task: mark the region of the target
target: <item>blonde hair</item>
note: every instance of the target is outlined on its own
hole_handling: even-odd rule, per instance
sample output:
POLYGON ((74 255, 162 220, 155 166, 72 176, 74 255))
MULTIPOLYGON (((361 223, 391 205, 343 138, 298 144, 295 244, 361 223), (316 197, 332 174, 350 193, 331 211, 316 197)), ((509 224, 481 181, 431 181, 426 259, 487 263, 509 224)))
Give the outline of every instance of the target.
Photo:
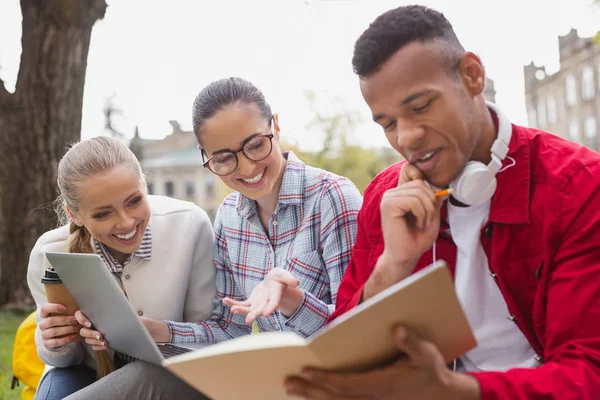
MULTIPOLYGON (((70 224, 70 235, 68 239, 68 252, 73 253, 94 253, 91 243, 91 234, 85 226, 79 226, 70 218, 67 207, 73 212, 77 212, 81 203, 82 195, 81 187, 86 180, 93 176, 123 165, 130 166, 142 183, 146 191, 145 178, 138 160, 132 151, 123 142, 111 137, 101 136, 79 142, 71 146, 59 163, 57 181, 60 193, 57 203, 56 211, 60 221, 63 225, 70 224)), ((98 379, 108 374, 114 370, 114 365, 107 351, 96 352, 97 374, 98 379)))

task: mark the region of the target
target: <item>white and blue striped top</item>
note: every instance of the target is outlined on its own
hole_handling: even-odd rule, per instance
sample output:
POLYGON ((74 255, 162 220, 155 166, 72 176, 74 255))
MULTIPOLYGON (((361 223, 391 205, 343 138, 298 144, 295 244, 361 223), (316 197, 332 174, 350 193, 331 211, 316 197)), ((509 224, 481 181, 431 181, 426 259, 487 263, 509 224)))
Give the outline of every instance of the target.
POLYGON ((140 247, 132 254, 127 259, 123 265, 111 255, 106 245, 94 239, 93 240, 96 254, 100 256, 109 270, 118 276, 120 276, 123 270, 124 266, 131 262, 134 256, 147 260, 151 260, 152 250, 152 238, 150 225, 148 225, 144 234, 140 247))

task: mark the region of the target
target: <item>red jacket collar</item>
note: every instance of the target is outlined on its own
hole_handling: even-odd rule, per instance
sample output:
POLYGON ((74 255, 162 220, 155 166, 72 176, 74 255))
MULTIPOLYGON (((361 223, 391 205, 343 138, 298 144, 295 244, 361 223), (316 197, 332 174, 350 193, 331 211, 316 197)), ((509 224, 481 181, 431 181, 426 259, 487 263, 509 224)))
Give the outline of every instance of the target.
POLYGON ((512 135, 509 147, 508 155, 503 164, 505 166, 509 165, 513 162, 507 157, 514 158, 516 164, 497 174, 497 189, 491 201, 489 220, 491 222, 510 224, 519 224, 530 223, 531 181, 531 161, 529 143, 527 133, 524 129, 518 126, 512 125, 512 135))
MULTIPOLYGON (((497 188, 491 200, 489 223, 522 224, 530 223, 531 177, 531 164, 529 144, 527 133, 524 129, 518 126, 512 125, 512 134, 507 157, 503 163, 503 167, 511 165, 512 161, 508 157, 515 159, 515 164, 496 175, 497 181, 497 188)), ((440 234, 449 228, 447 221, 447 205, 445 202, 441 210, 441 219, 440 234)))

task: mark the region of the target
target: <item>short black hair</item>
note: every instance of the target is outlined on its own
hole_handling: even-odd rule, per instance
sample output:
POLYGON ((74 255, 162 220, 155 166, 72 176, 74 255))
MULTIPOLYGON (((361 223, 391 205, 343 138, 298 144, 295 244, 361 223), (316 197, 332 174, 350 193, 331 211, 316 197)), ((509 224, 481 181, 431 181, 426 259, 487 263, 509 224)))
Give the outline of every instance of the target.
POLYGON ((440 49, 448 60, 448 66, 450 71, 457 71, 464 49, 457 37, 452 26, 442 13, 421 5, 409 5, 390 10, 376 18, 357 40, 355 44, 352 62, 354 72, 360 76, 365 77, 377 72, 388 59, 405 45, 417 41, 422 43, 439 41, 443 44, 440 49))

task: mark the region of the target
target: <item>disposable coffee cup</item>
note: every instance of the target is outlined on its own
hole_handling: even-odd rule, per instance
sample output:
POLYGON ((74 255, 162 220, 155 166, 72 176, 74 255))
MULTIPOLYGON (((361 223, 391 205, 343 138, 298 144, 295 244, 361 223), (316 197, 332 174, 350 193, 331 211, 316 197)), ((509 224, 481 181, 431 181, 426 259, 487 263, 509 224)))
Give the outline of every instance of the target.
MULTIPOLYGON (((50 315, 66 315, 73 316, 79 308, 71 295, 64 285, 56 272, 53 270, 46 270, 41 280, 45 288, 48 303, 60 304, 65 306, 67 308, 65 312, 61 313, 54 313, 50 315)), ((80 335, 78 335, 76 341, 78 341, 82 339, 80 335)))
POLYGON ((73 316, 79 308, 71 295, 60 279, 57 273, 53 270, 46 270, 42 278, 42 282, 44 285, 48 302, 63 305, 68 309, 64 312, 56 315, 66 315, 73 316))

